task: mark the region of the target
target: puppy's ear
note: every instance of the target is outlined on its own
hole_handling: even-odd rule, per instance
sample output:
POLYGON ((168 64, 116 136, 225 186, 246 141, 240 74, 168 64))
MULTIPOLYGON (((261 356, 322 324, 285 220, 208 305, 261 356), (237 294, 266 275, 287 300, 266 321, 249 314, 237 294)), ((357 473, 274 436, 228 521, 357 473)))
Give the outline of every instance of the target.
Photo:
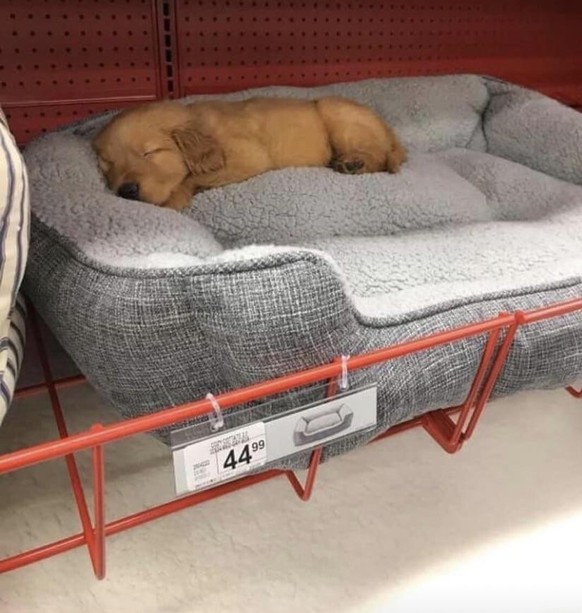
POLYGON ((224 153, 214 138, 201 131, 195 122, 189 122, 172 131, 172 137, 182 154, 186 165, 192 174, 197 175, 204 174, 217 171, 224 167, 225 163, 224 153))

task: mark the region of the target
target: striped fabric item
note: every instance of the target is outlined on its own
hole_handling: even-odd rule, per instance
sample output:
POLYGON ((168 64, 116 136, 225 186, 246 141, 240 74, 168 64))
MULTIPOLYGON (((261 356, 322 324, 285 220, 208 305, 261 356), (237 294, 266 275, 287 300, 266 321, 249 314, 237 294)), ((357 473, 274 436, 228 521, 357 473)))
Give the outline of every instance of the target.
POLYGON ((28 251, 30 206, 27 173, 21 154, 8 127, 5 117, 0 108, 0 424, 11 402, 24 351, 25 327, 25 310, 23 300, 18 294, 24 272, 28 251))
POLYGON ((5 415, 14 395, 18 375, 23 359, 25 342, 26 312, 24 300, 21 294, 19 294, 12 312, 7 337, 2 339, 2 347, 1 352, 6 354, 6 364, 5 369, 1 376, 0 383, 0 424, 5 415))

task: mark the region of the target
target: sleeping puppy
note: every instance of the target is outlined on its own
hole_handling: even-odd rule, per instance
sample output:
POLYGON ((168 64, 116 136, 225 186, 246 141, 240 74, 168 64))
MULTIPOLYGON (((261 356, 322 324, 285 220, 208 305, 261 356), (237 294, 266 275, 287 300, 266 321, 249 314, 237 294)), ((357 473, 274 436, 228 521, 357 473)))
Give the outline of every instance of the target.
POLYGON ((93 145, 99 159, 99 165, 111 189, 120 196, 178 210, 187 206, 195 193, 201 190, 240 182, 270 170, 292 167, 330 167, 339 172, 353 174, 388 171, 397 172, 406 158, 405 150, 389 126, 369 108, 343 98, 329 97, 315 101, 257 98, 239 102, 212 101, 184 105, 174 102, 154 103, 125 111, 116 116, 95 138, 93 145))

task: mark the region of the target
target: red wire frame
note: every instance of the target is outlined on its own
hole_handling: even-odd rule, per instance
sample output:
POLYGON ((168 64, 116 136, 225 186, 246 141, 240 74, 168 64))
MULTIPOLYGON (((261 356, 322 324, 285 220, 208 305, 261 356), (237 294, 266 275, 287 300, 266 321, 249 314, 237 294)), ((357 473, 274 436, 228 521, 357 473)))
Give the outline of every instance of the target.
MULTIPOLYGON (((104 445, 210 413, 213 408, 209 400, 203 399, 148 415, 104 426, 97 424, 86 431, 75 434, 68 433, 58 395, 58 389, 83 381, 83 376, 54 381, 35 312, 31 309, 32 330, 38 341, 40 359, 46 383, 20 390, 16 396, 24 397, 46 389, 49 394, 60 438, 0 456, 0 475, 64 456, 81 524, 82 532, 0 560, 0 573, 8 572, 84 545, 87 547, 96 577, 102 579, 105 575, 106 550, 105 545, 107 537, 192 506, 272 478, 284 475, 301 500, 310 500, 322 454, 321 447, 312 453, 304 487, 293 472, 288 470, 268 470, 197 493, 193 493, 106 523, 104 507, 105 493, 104 445), (91 516, 73 453, 92 450, 93 521, 91 516)), ((391 428, 374 439, 378 440, 421 425, 446 452, 454 453, 471 437, 498 378, 518 329, 541 321, 582 311, 582 298, 525 312, 505 313, 495 318, 351 357, 344 363, 349 372, 439 346, 482 335, 488 336, 481 360, 466 400, 462 405, 434 411, 391 428), (452 413, 459 413, 456 421, 451 418, 452 413)), ((344 367, 339 358, 330 363, 228 392, 215 396, 223 410, 299 387, 328 380, 327 395, 336 393, 336 382, 344 367)), ((568 386, 568 391, 577 398, 582 397, 582 392, 568 386)))

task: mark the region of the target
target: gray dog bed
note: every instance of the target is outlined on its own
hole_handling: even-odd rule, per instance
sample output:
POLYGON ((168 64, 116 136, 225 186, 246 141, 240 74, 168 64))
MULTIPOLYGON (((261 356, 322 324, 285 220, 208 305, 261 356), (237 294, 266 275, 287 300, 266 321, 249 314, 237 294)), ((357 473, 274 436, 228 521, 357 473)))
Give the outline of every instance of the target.
MULTIPOLYGON (((314 98, 337 93, 370 105, 391 123, 409 149, 411 158, 399 174, 344 176, 327 169, 293 169, 268 173, 243 183, 199 194, 184 214, 117 198, 105 188, 89 140, 111 115, 97 117, 40 138, 27 148, 34 217, 26 290, 57 337, 95 387, 123 416, 131 417, 325 362, 340 354, 355 354, 493 316, 500 312, 533 308, 582 296, 582 115, 539 94, 495 80, 470 75, 370 81, 310 89, 268 88, 224 97, 231 99, 260 95, 314 98)), ((353 381, 379 382, 379 431, 429 410, 457 404, 466 396, 485 342, 478 337, 410 356, 354 375, 353 381)), ((576 314, 527 327, 519 332, 495 390, 495 397, 525 389, 561 387, 582 375, 582 315, 576 314)), ((331 445, 328 455, 344 451, 375 434, 369 433, 331 445)))

